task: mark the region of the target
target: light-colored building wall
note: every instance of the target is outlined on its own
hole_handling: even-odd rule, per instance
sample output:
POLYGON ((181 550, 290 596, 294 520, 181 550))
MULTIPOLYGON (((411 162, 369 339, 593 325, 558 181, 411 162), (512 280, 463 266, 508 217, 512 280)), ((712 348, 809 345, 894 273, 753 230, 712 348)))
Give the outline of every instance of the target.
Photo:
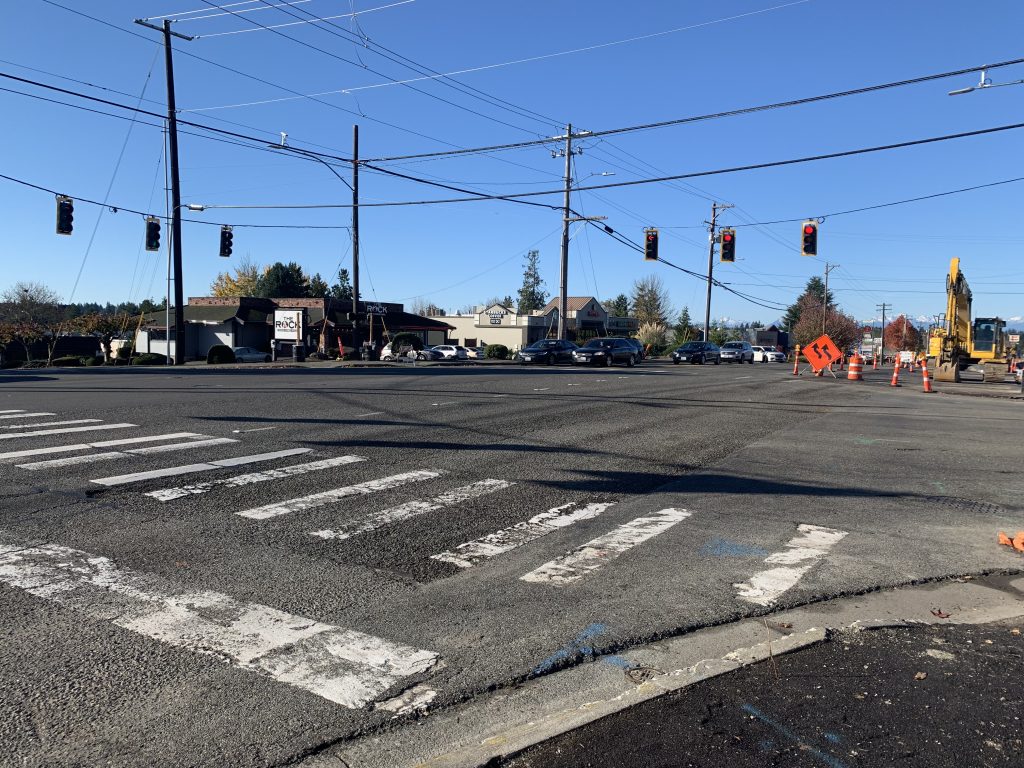
MULTIPOLYGON (((537 340, 553 335, 557 330, 557 310, 546 314, 520 315, 510 308, 499 305, 493 305, 488 307, 480 307, 474 314, 461 316, 431 316, 431 319, 443 321, 455 328, 448 335, 448 340, 466 346, 485 346, 491 344, 503 344, 511 350, 517 350, 537 340)), ((428 343, 443 343, 444 339, 436 341, 431 338, 428 343)))

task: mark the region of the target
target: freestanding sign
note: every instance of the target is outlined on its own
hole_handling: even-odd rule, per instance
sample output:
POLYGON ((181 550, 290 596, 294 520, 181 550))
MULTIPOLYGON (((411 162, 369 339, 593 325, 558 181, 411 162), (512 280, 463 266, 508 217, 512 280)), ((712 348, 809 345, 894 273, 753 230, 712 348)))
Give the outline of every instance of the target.
POLYGON ((274 314, 274 340, 283 341, 300 342, 303 337, 303 327, 304 311, 300 309, 291 309, 283 310, 277 309, 274 314))
POLYGON ((841 356, 840 350, 827 335, 823 335, 807 346, 800 349, 810 364, 815 373, 834 362, 838 362, 841 356))

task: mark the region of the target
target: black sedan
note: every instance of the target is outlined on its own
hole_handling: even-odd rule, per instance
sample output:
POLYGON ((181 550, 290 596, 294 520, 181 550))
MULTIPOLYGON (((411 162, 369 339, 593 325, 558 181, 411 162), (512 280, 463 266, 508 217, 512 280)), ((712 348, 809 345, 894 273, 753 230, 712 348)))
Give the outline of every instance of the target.
POLYGON ((717 366, 721 361, 719 347, 712 343, 695 341, 684 344, 675 350, 671 356, 673 364, 678 364, 682 362, 687 362, 691 364, 703 364, 707 362, 712 362, 717 366))
POLYGON ((631 367, 635 365, 638 359, 638 352, 627 339, 619 338, 597 338, 589 341, 583 346, 572 353, 573 364, 582 364, 611 366, 616 363, 622 363, 631 367))
POLYGON ((557 363, 573 363, 572 353, 579 347, 572 342, 565 340, 557 340, 549 339, 535 342, 524 348, 518 353, 516 358, 521 364, 534 363, 540 363, 550 365, 557 363))

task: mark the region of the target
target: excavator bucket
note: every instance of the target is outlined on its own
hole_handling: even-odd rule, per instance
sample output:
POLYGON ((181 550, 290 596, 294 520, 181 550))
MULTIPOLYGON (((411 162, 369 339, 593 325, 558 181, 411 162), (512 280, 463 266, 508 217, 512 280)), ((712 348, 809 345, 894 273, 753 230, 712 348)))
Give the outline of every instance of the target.
POLYGON ((943 363, 936 366, 935 381, 958 383, 961 381, 960 376, 959 366, 954 363, 943 363))
POLYGON ((998 362, 985 362, 983 365, 984 376, 983 381, 986 383, 1002 383, 1006 377, 1007 364, 1000 361, 998 362))

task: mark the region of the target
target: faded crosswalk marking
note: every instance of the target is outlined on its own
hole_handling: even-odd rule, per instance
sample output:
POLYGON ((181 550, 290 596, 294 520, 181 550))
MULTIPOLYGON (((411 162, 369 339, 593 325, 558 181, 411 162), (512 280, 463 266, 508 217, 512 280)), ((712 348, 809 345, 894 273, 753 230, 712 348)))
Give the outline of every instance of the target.
POLYGON ((788 542, 784 549, 769 556, 763 562, 779 566, 755 573, 748 582, 734 584, 739 599, 764 606, 773 605, 784 592, 795 586, 802 577, 841 540, 848 534, 844 531, 806 524, 800 524, 797 529, 800 534, 788 542))
POLYGON ((538 583, 564 584, 576 581, 639 544, 662 533, 681 521, 691 516, 692 512, 682 509, 669 508, 633 520, 617 527, 611 531, 521 577, 523 581, 538 583))
POLYGON ((193 652, 208 655, 237 668, 260 674, 305 690, 346 707, 360 708, 374 701, 403 678, 428 671, 439 661, 438 654, 253 603, 245 603, 218 592, 188 590, 153 576, 119 568, 107 558, 56 545, 23 546, 0 541, 0 582, 143 636, 193 652))
POLYGON ((432 559, 451 563, 462 568, 469 568, 485 560, 512 550, 561 528, 567 527, 580 520, 596 517, 614 503, 594 503, 580 506, 575 501, 536 515, 528 520, 457 546, 454 550, 432 555, 432 559))
POLYGON ((215 470, 228 467, 273 460, 310 452, 310 448, 299 448, 266 453, 229 458, 212 461, 133 473, 89 480, 93 483, 108 486, 127 484, 165 477, 215 470))

